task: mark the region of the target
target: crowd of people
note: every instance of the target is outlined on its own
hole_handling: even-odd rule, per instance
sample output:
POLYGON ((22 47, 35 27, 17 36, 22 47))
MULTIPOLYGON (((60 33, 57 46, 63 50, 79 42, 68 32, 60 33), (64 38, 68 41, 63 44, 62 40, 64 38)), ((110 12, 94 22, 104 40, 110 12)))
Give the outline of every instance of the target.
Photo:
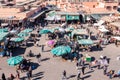
MULTIPOLYGON (((85 75, 85 69, 88 68, 93 71, 97 66, 97 69, 101 70, 102 68, 103 70, 103 74, 107 76, 111 79, 115 77, 119 77, 120 79, 120 71, 117 72, 119 73, 115 73, 115 71, 113 70, 108 71, 109 63, 109 61, 107 57, 100 57, 100 59, 99 60, 95 60, 87 62, 84 56, 80 56, 83 54, 81 52, 85 50, 88 51, 92 51, 92 46, 90 45, 86 46, 88 47, 86 48, 85 49, 86 45, 84 45, 84 49, 82 51, 79 44, 75 39, 68 36, 66 38, 66 32, 63 33, 58 31, 59 32, 55 32, 55 34, 49 33, 48 32, 48 37, 49 39, 53 39, 57 40, 56 44, 51 48, 53 48, 59 45, 69 45, 72 49, 71 53, 69 54, 63 55, 62 58, 76 62, 76 67, 78 72, 77 76, 77 80, 83 79, 82 78, 81 74, 84 75, 85 75)), ((28 80, 31 80, 32 76, 32 72, 33 68, 31 65, 31 62, 28 60, 27 60, 24 58, 22 62, 17 66, 16 67, 16 75, 10 74, 10 77, 7 79, 4 73, 2 73, 2 75, 1 79, 3 80, 12 80, 17 79, 19 80, 20 78, 20 70, 21 72, 21 73, 26 72, 26 77, 27 75, 28 80)), ((95 35, 97 40, 98 40, 100 41, 95 44, 96 48, 102 48, 102 45, 106 45, 111 44, 110 38, 106 35, 105 34, 102 38, 99 34, 97 34, 95 35)), ((91 40, 92 34, 93 32, 88 28, 85 27, 81 24, 78 25, 73 28, 78 29, 86 29, 87 33, 88 33, 88 37, 86 38, 90 37, 91 40)), ((33 54, 35 53, 31 51, 33 50, 30 50, 27 55, 27 57, 33 57, 35 56, 39 64, 41 61, 41 53, 39 53, 36 55, 33 54)), ((6 48, 6 54, 7 58, 11 57, 13 56, 13 52, 12 52, 14 48, 13 47, 11 44, 10 48, 6 48)), ((64 70, 62 76, 62 80, 67 80, 67 72, 68 71, 64 70)), ((39 40, 38 42, 35 38, 34 40, 34 44, 36 44, 35 46, 39 47, 39 40)), ((41 47, 41 51, 44 52, 44 46, 46 45, 40 45, 41 47)), ((40 28, 36 28, 38 29, 37 33, 39 36, 39 32, 40 28)), ((69 25, 64 26, 67 27, 69 27, 69 25)), ((116 42, 115 44, 117 45, 116 42)), ((55 56, 54 54, 53 56, 55 56)))

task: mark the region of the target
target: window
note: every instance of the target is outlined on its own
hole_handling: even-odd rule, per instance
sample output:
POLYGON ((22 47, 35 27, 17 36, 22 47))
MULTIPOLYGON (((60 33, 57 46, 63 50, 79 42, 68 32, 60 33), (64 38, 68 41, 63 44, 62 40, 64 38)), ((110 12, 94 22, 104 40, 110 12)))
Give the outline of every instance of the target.
POLYGON ((113 9, 116 10, 117 8, 117 6, 113 6, 113 9))
POLYGON ((14 1, 12 0, 8 0, 8 2, 14 1))

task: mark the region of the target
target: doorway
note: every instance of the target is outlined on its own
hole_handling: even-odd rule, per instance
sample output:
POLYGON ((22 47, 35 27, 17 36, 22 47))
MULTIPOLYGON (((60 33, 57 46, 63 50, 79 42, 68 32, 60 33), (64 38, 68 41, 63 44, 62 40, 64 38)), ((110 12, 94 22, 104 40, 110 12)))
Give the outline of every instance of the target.
POLYGON ((81 14, 80 13, 79 18, 80 23, 83 23, 83 15, 81 14))

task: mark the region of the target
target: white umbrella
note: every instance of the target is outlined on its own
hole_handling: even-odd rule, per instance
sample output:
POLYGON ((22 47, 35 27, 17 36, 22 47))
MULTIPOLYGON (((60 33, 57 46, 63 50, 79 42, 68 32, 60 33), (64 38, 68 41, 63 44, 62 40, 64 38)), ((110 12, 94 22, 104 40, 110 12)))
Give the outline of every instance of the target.
POLYGON ((104 27, 106 26, 102 25, 98 27, 99 29, 106 28, 104 27))
POLYGON ((17 30, 11 30, 10 33, 12 34, 16 34, 17 32, 17 30))
POLYGON ((118 36, 114 37, 112 37, 118 40, 120 40, 120 37, 118 36))
POLYGON ((59 28, 60 33, 61 32, 65 32, 65 29, 63 28, 59 28))
POLYGON ((104 32, 108 32, 110 31, 104 28, 100 29, 99 30, 99 31, 104 32))

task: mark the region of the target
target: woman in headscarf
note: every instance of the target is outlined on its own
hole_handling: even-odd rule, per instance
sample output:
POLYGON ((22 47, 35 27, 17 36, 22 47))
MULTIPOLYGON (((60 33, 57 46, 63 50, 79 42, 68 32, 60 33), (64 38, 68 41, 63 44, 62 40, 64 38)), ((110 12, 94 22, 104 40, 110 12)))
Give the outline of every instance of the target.
POLYGON ((2 80, 6 80, 5 74, 3 72, 2 75, 2 80))

